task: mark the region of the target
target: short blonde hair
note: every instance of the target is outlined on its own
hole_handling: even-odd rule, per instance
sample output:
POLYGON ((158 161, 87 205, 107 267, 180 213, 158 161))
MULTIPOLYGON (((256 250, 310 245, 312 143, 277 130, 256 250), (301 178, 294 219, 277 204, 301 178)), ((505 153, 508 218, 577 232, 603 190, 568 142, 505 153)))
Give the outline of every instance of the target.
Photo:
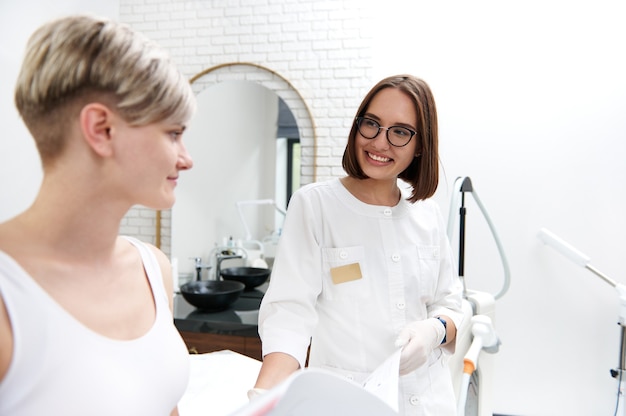
POLYGON ((28 42, 25 56, 15 90, 15 105, 34 138, 43 161, 52 159, 62 151, 69 124, 78 114, 81 108, 89 102, 103 100, 132 125, 140 126, 159 121, 186 123, 195 111, 195 97, 188 81, 175 67, 164 50, 137 32, 122 24, 105 19, 83 15, 65 17, 49 22, 34 32, 28 42))

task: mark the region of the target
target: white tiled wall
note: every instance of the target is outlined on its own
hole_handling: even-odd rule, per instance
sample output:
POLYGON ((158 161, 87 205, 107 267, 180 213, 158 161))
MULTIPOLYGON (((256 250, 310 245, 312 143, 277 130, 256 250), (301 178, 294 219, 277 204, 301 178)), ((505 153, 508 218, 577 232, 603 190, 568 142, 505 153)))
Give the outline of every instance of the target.
MULTIPOLYGON (((166 47, 183 72, 190 78, 220 64, 236 62, 250 63, 255 65, 239 69, 247 79, 258 79, 286 100, 299 119, 303 144, 302 184, 342 175, 341 158, 352 118, 363 95, 372 85, 372 40, 369 30, 373 19, 360 0, 221 0, 206 1, 173 0, 120 0, 120 19, 166 47), (308 108, 312 116, 312 125, 300 122, 308 108), (279 75, 272 78, 255 64, 279 75)), ((157 220, 154 211, 136 207, 130 211, 121 228, 121 233, 133 235, 145 241, 156 243, 157 220)), ((160 247, 169 255, 170 239, 169 212, 161 212, 160 247)), ((205 82, 219 82, 218 75, 212 74, 215 78, 205 82)))

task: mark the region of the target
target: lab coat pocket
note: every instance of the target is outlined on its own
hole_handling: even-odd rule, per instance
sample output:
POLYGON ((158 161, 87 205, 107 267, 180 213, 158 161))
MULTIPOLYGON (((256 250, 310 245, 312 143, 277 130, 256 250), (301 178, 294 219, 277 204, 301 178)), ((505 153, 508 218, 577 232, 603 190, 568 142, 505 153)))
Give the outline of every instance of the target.
POLYGON ((422 294, 428 296, 433 296, 436 290, 439 273, 440 261, 440 251, 439 246, 416 245, 418 270, 416 275, 422 294))
POLYGON ((328 300, 351 299, 363 299, 368 298, 370 294, 369 281, 365 267, 364 260, 364 250, 362 246, 356 246, 352 247, 330 248, 322 248, 322 254, 323 286, 322 297, 328 300))

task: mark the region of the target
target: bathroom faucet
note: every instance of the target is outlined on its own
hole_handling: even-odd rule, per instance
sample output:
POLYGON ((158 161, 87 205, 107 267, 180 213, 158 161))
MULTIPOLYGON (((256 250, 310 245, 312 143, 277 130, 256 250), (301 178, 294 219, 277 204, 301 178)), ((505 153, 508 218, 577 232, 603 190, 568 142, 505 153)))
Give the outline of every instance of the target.
POLYGON ((221 265, 222 261, 230 259, 235 259, 239 258, 239 259, 243 258, 243 255, 229 254, 224 254, 218 253, 217 255, 216 268, 215 274, 216 278, 216 280, 220 280, 221 276, 221 265))
POLYGON ((215 280, 221 280, 221 265, 222 261, 226 260, 239 258, 240 259, 247 259, 247 254, 246 250, 241 247, 215 247, 212 251, 211 255, 215 255, 216 261, 215 280))
POLYGON ((196 279, 197 281, 201 281, 202 279, 201 275, 202 271, 203 268, 210 269, 211 267, 210 265, 204 264, 202 262, 202 258, 200 257, 193 257, 195 258, 190 258, 195 261, 196 279))

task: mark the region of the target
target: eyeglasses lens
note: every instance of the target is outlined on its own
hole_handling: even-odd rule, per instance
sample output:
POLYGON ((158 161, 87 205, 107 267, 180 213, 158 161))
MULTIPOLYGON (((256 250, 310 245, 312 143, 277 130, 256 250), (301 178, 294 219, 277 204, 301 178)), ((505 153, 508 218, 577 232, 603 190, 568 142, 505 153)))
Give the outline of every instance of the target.
POLYGON ((359 131, 362 136, 368 139, 374 139, 379 133, 381 129, 385 129, 388 142, 397 147, 405 146, 411 139, 415 133, 406 128, 398 126, 393 126, 387 129, 381 128, 380 124, 374 120, 366 118, 357 118, 357 126, 359 131))

